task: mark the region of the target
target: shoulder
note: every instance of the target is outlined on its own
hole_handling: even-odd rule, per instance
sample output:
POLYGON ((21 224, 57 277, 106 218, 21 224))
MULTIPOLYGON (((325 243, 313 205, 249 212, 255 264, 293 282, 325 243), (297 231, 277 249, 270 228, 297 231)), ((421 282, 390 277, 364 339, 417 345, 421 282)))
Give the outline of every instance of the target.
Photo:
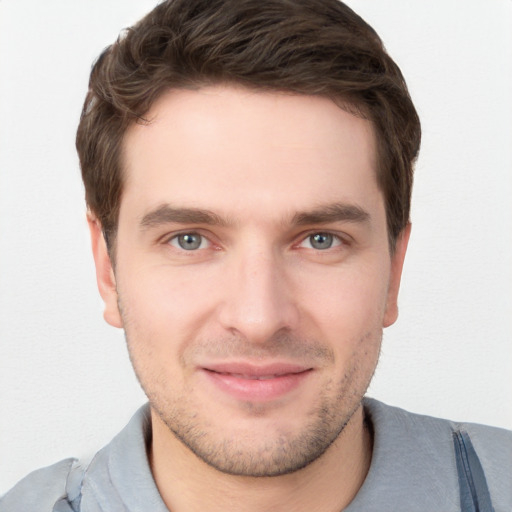
POLYGON ((364 398, 364 404, 365 412, 369 415, 372 421, 377 420, 378 423, 382 422, 386 424, 402 424, 406 428, 416 428, 428 430, 434 428, 435 433, 440 430, 445 431, 450 431, 462 429, 466 431, 477 438, 488 439, 490 443, 496 435, 496 439, 505 443, 512 443, 512 431, 507 429, 474 423, 466 422, 459 422, 441 418, 410 412, 399 407, 391 406, 377 400, 370 398, 364 398))
POLYGON ((512 507, 512 431, 473 423, 454 423, 454 428, 460 433, 468 438, 477 456, 482 467, 492 500, 496 510, 502 510, 499 506, 508 507, 512 507))
POLYGON ((395 427, 415 434, 414 437, 417 442, 421 442, 420 435, 427 441, 439 439, 448 435, 452 438, 455 432, 465 432, 469 437, 480 459, 491 464, 495 463, 500 465, 501 470, 506 469, 512 471, 512 431, 502 428, 468 422, 458 422, 409 412, 405 410, 387 405, 369 398, 364 404, 371 416, 379 420, 386 418, 385 425, 395 425, 395 427))
POLYGON ((512 467, 512 431, 506 429, 473 423, 464 423, 450 422, 454 425, 454 429, 466 432, 470 437, 479 455, 487 459, 491 459, 499 462, 503 462, 503 466, 507 466, 512 467))
POLYGON ((393 450, 406 452, 417 461, 429 461, 430 465, 437 466, 436 472, 443 472, 443 482, 453 479, 451 475, 456 469, 455 459, 457 438, 470 445, 464 448, 475 454, 483 470, 490 494, 497 510, 503 510, 496 504, 512 504, 512 431, 495 427, 466 422, 458 422, 412 413, 396 407, 392 407, 371 399, 366 399, 364 404, 366 412, 376 430, 376 436, 386 440, 385 444, 393 450))
POLYGON ((50 466, 33 471, 19 482, 8 492, 4 495, 0 497, 0 512, 50 512, 54 511, 56 503, 63 502, 58 510, 64 512, 74 512, 68 501, 68 496, 67 485, 69 481, 69 476, 80 471, 77 459, 69 458, 56 463, 50 466))
POLYGON ((146 482, 146 487, 155 490, 146 503, 157 503, 160 499, 155 486, 147 483, 153 481, 146 454, 146 445, 151 434, 149 406, 147 404, 138 410, 128 424, 114 439, 91 457, 80 462, 73 458, 66 459, 47 467, 34 471, 19 482, 6 494, 0 497, 0 512, 77 512, 84 507, 88 510, 103 510, 99 504, 108 504, 111 510, 124 510, 121 496, 125 497, 129 493, 142 503, 140 489, 132 483, 137 480, 146 482))

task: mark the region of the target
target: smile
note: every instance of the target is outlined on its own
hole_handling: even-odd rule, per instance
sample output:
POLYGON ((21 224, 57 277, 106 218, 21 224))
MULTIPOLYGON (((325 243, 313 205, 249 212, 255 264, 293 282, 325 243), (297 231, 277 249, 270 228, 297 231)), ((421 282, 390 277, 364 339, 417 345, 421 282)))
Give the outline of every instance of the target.
POLYGON ((228 364, 226 365, 216 365, 212 367, 202 368, 202 373, 213 386, 216 391, 229 396, 238 400, 260 402, 270 401, 282 398, 298 389, 311 374, 313 369, 295 365, 275 365, 260 367, 243 364, 228 364), (243 370, 239 366, 246 366, 243 370))
POLYGON ((236 378, 255 380, 267 380, 277 378, 282 376, 284 374, 277 374, 262 376, 249 375, 243 374, 239 374, 221 373, 221 375, 230 375, 236 378))

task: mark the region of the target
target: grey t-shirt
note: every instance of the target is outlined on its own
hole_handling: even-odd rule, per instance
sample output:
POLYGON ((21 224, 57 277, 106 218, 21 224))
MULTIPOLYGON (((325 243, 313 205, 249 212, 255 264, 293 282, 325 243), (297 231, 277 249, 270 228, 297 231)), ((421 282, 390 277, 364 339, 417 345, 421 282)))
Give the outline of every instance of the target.
MULTIPOLYGON (((456 512, 478 510, 471 505, 461 505, 461 495, 454 444, 454 431, 465 433, 472 444, 483 469, 493 508, 486 508, 491 512, 512 512, 512 433, 506 430, 474 424, 459 424, 435 418, 413 414, 371 399, 364 399, 365 412, 374 433, 374 444, 371 465, 362 487, 345 512, 456 512)), ((152 477, 147 458, 147 447, 151 439, 150 408, 146 405, 139 410, 124 429, 84 467, 74 459, 66 459, 52 466, 35 471, 22 480, 0 500, 0 512, 168 512, 152 477)))

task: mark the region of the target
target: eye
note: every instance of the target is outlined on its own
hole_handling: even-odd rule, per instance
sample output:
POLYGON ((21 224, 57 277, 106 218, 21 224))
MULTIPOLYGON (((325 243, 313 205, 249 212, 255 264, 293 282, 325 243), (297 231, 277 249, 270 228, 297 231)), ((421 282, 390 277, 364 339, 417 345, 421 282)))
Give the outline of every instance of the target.
POLYGON ((301 244, 303 247, 312 248, 316 250, 325 250, 341 245, 341 241, 340 238, 330 233, 318 232, 320 233, 314 233, 307 237, 301 244))
POLYGON ((209 247, 210 243, 205 237, 197 233, 192 232, 190 233, 182 233, 173 237, 169 240, 169 244, 174 247, 188 251, 192 251, 209 247))

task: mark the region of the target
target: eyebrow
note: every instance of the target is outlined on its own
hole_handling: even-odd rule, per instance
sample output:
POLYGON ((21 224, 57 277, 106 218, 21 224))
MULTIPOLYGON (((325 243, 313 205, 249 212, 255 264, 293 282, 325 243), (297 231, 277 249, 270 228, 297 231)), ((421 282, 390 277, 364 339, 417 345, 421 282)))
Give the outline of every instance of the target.
MULTIPOLYGON (((213 225, 225 227, 231 224, 228 220, 209 210, 196 208, 186 208, 174 207, 168 204, 163 204, 142 217, 140 225, 143 230, 150 229, 161 225, 173 223, 184 224, 198 224, 213 225)), ((334 203, 319 207, 310 211, 298 212, 294 214, 291 220, 291 224, 301 226, 305 225, 331 223, 343 221, 347 222, 364 223, 370 221, 370 214, 365 210, 357 205, 342 203, 334 203)))
POLYGON ((149 229, 161 225, 170 223, 189 224, 200 224, 226 226, 228 222, 218 215, 208 210, 193 208, 177 208, 165 203, 142 217, 140 225, 143 229, 149 229))
POLYGON ((298 225, 318 224, 339 222, 341 221, 359 223, 366 223, 370 221, 370 214, 365 210, 357 205, 342 203, 335 203, 326 205, 310 211, 296 213, 292 219, 292 223, 298 225))

